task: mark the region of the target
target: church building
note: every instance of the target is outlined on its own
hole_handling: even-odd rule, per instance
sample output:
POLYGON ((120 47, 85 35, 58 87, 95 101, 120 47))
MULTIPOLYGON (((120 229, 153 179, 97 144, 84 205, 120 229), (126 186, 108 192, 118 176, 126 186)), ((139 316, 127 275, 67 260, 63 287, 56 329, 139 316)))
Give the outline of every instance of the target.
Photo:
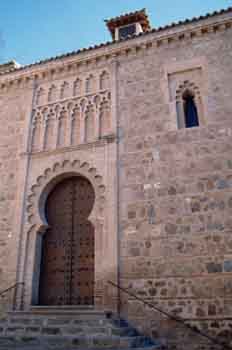
MULTIPOLYGON (((4 294, 0 301, 2 317, 30 318, 32 314, 51 313, 58 319, 62 309, 72 313, 86 310, 92 315, 105 312, 118 315, 145 335, 161 341, 165 349, 179 350, 220 349, 220 345, 212 347, 213 340, 232 344, 232 7, 220 11, 157 28, 152 27, 145 9, 126 14, 104 21, 113 39, 109 42, 23 66, 13 61, 0 65, 0 290, 4 294), (210 340, 186 328, 184 323, 209 336, 210 340)), ((25 324, 21 321, 21 332, 25 332, 25 324)), ((10 334, 9 325, 4 336, 10 334)))

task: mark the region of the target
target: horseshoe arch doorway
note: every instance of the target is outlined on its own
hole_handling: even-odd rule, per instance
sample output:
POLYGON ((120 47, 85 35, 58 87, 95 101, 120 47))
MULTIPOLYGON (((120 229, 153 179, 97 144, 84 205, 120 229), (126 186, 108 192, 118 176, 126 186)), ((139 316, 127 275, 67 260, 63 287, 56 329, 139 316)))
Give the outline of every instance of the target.
POLYGON ((87 178, 80 176, 73 176, 58 183, 48 196, 45 207, 46 216, 49 227, 43 237, 39 287, 39 305, 94 305, 94 259, 95 261, 94 253, 95 249, 94 228, 92 224, 88 219, 94 205, 95 195, 93 187, 87 178))

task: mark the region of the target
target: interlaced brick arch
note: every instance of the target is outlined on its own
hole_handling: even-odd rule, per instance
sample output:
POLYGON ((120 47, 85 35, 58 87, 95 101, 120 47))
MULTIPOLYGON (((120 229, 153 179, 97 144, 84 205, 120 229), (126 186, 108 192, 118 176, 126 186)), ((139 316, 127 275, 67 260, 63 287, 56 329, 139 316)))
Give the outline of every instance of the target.
POLYGON ((104 134, 111 133, 111 95, 109 91, 102 91, 104 92, 94 94, 87 97, 78 97, 63 101, 55 102, 45 106, 39 106, 34 110, 33 125, 31 132, 31 151, 36 152, 46 150, 46 151, 54 149, 58 147, 66 147, 78 145, 86 142, 93 142, 100 138, 99 128, 101 108, 102 104, 106 107, 108 115, 104 124, 104 134), (89 121, 89 125, 88 129, 93 133, 86 140, 86 129, 88 125, 87 121, 89 121), (86 117, 90 111, 92 115, 92 121, 86 117), (41 119, 36 117, 41 114, 41 119), (77 109, 81 112, 77 115, 77 109))
POLYGON ((80 175, 86 177, 91 183, 94 189, 96 198, 93 210, 89 219, 95 224, 97 219, 102 218, 104 208, 105 198, 104 194, 105 192, 105 188, 102 177, 97 172, 96 168, 91 167, 89 163, 78 160, 71 161, 66 160, 61 163, 55 163, 52 168, 47 168, 42 175, 38 177, 35 184, 31 187, 29 197, 28 195, 27 202, 28 224, 32 226, 36 225, 37 231, 43 233, 47 227, 47 223, 44 210, 46 199, 53 187, 63 179, 72 176, 76 176, 80 175))
POLYGON ((51 83, 50 86, 38 86, 36 94, 35 106, 39 106, 45 105, 48 103, 58 102, 59 100, 75 98, 77 96, 84 96, 101 91, 110 90, 110 73, 106 68, 97 73, 92 73, 87 76, 80 76, 74 79, 69 80, 65 81, 60 81, 55 83, 51 83))
POLYGON ((187 80, 180 84, 179 85, 176 91, 176 101, 178 102, 182 101, 184 93, 187 91, 188 91, 193 94, 194 97, 200 96, 201 95, 199 87, 193 82, 187 80))

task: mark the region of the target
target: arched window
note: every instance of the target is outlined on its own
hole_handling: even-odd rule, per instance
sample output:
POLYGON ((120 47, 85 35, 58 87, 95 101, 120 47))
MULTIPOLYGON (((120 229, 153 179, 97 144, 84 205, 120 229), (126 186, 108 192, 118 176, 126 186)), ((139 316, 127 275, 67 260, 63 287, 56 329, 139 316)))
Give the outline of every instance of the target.
POLYGON ((94 115, 94 111, 93 106, 88 106, 85 113, 85 142, 90 142, 94 140, 95 124, 94 115))
POLYGON ((52 85, 49 90, 48 93, 48 102, 52 102, 56 100, 57 98, 57 89, 55 85, 52 85))
POLYGON ((38 92, 37 90, 36 99, 36 105, 41 105, 45 103, 45 98, 44 100, 45 94, 45 90, 43 88, 39 88, 38 92))
POLYGON ((60 99, 64 99, 68 97, 69 93, 69 84, 66 82, 64 82, 61 87, 60 94, 60 99))
POLYGON ((81 81, 80 79, 76 79, 73 84, 73 96, 76 96, 81 94, 81 81))
POLYGON ((199 122, 198 113, 197 107, 195 101, 195 97, 193 93, 191 91, 187 90, 186 90, 183 95, 183 105, 185 120, 185 127, 188 128, 199 126, 199 122))
POLYGON ((100 88, 101 90, 105 90, 109 88, 109 74, 105 71, 101 74, 100 79, 100 88))
POLYGON ((73 145, 77 144, 81 142, 80 133, 80 108, 76 106, 73 110, 72 114, 71 125, 71 145, 73 145))
POLYGON ((111 122, 110 117, 110 110, 109 106, 108 101, 104 101, 101 105, 100 111, 99 122, 99 129, 100 137, 102 137, 108 134, 110 131, 111 122))
POLYGON ((205 123, 204 118, 204 112, 202 96, 198 87, 195 83, 187 80, 180 84, 176 92, 176 105, 177 121, 177 125, 179 129, 184 128, 188 128, 197 127, 205 123))
POLYGON ((41 142, 42 124, 42 117, 38 112, 34 117, 33 123, 32 138, 32 151, 39 151, 41 147, 41 142))
POLYGON ((68 118, 67 111, 63 108, 58 116, 58 131, 57 142, 57 146, 60 147, 65 146, 66 140, 67 126, 68 118))
POLYGON ((93 92, 94 88, 94 79, 93 75, 91 75, 86 79, 85 86, 85 90, 86 94, 88 94, 92 92, 93 92))

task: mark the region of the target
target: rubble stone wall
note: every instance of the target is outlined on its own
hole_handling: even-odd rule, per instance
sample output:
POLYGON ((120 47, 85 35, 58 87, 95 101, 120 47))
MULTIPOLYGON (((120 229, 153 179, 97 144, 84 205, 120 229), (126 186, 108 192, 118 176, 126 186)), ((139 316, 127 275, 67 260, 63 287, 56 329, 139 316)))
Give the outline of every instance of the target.
MULTIPOLYGON (((181 41, 167 43, 143 52, 121 61, 118 68, 118 109, 120 142, 119 146, 120 184, 120 282, 122 287, 128 288, 140 297, 169 312, 187 319, 213 334, 231 334, 232 304, 232 174, 231 142, 232 130, 232 92, 231 87, 232 71, 231 48, 231 29, 226 32, 213 33, 181 41), (203 106, 200 127, 178 129, 175 99, 175 89, 187 82, 197 85, 201 93, 203 106)), ((153 334, 168 335, 169 341, 178 341, 175 332, 170 332, 174 325, 150 310, 141 303, 121 292, 121 307, 123 314, 139 326, 153 334)))

